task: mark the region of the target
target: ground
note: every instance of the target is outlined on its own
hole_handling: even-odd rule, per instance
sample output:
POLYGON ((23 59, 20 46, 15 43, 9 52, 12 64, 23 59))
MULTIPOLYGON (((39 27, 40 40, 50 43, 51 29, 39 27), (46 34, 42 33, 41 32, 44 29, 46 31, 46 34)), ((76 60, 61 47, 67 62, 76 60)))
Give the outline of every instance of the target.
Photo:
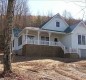
MULTIPOLYGON (((13 60, 12 58, 12 68, 14 69, 12 69, 15 74, 17 74, 17 76, 12 75, 14 76, 11 77, 7 76, 5 78, 1 78, 0 80, 86 80, 86 60, 76 59, 70 59, 54 58, 32 58, 21 56, 15 56, 13 60)), ((0 71, 4 70, 3 69, 3 67, 1 63, 0 65, 0 71)))

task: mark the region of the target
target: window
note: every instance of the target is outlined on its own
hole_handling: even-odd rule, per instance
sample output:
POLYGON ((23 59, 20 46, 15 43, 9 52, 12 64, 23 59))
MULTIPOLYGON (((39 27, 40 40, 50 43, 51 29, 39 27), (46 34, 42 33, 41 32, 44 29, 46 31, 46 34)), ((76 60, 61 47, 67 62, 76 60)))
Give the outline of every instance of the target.
POLYGON ((30 39, 34 39, 34 36, 28 35, 26 36, 30 39))
POLYGON ((78 35, 78 44, 83 45, 85 45, 86 44, 85 40, 85 36, 83 35, 78 35))
POLYGON ((46 37, 46 41, 49 41, 49 37, 46 37))
POLYGON ((48 41, 49 41, 49 37, 47 37, 41 36, 41 40, 48 41))
POLYGON ((22 37, 21 35, 18 39, 18 45, 19 47, 22 43, 22 37))
POLYGON ((12 45, 14 48, 14 39, 12 45))
POLYGON ((78 44, 81 44, 81 35, 78 35, 78 44))
POLYGON ((56 27, 60 27, 60 22, 56 22, 56 27))
POLYGON ((41 40, 45 40, 45 37, 43 36, 41 36, 41 40))
POLYGON ((82 44, 85 45, 85 36, 82 36, 82 44))

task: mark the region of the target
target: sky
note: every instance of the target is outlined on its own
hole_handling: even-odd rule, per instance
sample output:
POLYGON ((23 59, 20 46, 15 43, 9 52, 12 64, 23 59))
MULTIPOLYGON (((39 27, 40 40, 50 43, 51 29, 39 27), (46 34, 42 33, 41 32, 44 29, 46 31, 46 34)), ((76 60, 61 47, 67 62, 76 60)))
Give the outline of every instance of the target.
POLYGON ((63 15, 63 13, 65 10, 70 13, 71 13, 72 17, 75 18, 81 18, 82 20, 83 16, 86 16, 85 14, 85 10, 86 11, 84 7, 86 6, 85 1, 86 0, 28 0, 28 3, 30 11, 32 15, 40 15, 38 14, 43 15, 51 15, 51 12, 53 16, 54 15, 58 13, 61 13, 59 14, 63 15))

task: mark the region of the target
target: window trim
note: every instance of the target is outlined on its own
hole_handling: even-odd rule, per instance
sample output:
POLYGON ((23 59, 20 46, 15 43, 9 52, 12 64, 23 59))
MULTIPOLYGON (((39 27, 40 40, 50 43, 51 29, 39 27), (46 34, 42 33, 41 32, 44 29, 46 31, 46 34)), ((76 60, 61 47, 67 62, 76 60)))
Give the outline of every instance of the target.
POLYGON ((84 35, 80 35, 79 33, 78 38, 78 45, 86 45, 86 36, 84 35), (81 36, 80 40, 81 39, 79 44, 79 37, 80 36, 81 36), (84 38, 83 39, 83 37, 84 37, 84 38))
POLYGON ((81 35, 79 35, 78 35, 78 45, 81 45, 82 43, 81 35), (80 36, 80 40, 79 37, 79 36, 80 36))
POLYGON ((60 22, 58 21, 56 21, 56 27, 60 27, 60 22))
POLYGON ((86 39, 85 35, 82 35, 82 45, 86 45, 86 39))

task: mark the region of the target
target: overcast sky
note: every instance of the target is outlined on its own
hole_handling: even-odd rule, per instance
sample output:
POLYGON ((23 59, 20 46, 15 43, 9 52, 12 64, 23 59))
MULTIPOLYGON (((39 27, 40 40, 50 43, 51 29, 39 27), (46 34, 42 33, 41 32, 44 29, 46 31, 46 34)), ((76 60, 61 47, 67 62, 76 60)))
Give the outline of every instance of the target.
POLYGON ((30 9, 30 11, 32 15, 39 15, 37 14, 44 15, 48 15, 48 13, 52 13, 54 15, 58 13, 60 13, 62 15, 65 10, 68 12, 70 12, 73 17, 76 18, 82 18, 83 16, 82 12, 83 14, 85 10, 86 12, 85 8, 84 11, 80 9, 83 9, 86 4, 85 5, 85 0, 29 0, 28 4, 30 9), (79 2, 76 2, 77 1, 79 2), (80 2, 81 1, 83 2, 80 2))

